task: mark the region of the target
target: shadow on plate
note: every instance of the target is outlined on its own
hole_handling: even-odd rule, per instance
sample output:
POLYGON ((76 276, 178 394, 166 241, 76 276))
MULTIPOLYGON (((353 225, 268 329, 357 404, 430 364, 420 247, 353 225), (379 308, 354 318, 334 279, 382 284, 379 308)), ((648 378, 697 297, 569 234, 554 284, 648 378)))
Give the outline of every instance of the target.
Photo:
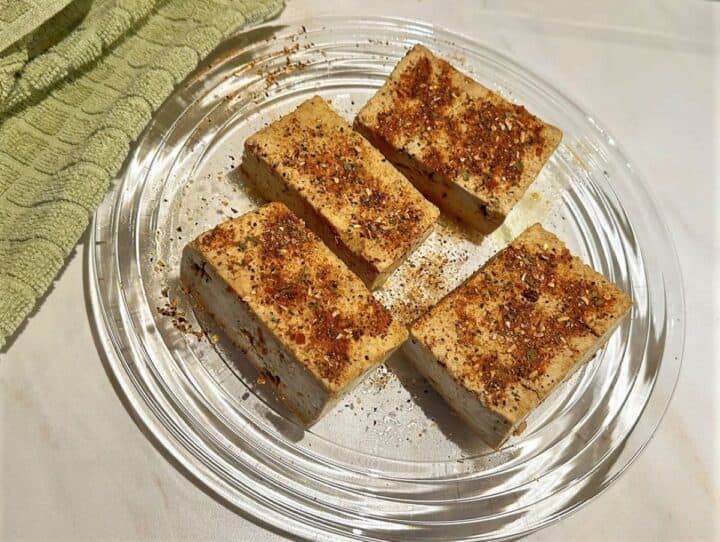
POLYGON ((429 419, 436 423, 438 428, 447 438, 458 446, 469 456, 492 452, 492 448, 486 445, 476 433, 472 431, 460 416, 452 410, 426 379, 416 370, 405 347, 402 347, 387 363, 388 369, 394 374, 405 389, 409 392, 415 403, 429 419))
MULTIPOLYGON (((246 350, 236 345, 224 331, 212 318, 209 314, 196 304, 191 302, 193 312, 200 328, 205 331, 207 337, 217 337, 210 342, 236 381, 228 383, 222 376, 216 377, 218 384, 230 394, 236 402, 245 402, 250 398, 251 394, 258 398, 265 406, 255 405, 255 411, 269 422, 279 433, 292 442, 297 442, 303 438, 304 429, 298 422, 294 421, 294 416, 277 395, 270 379, 257 370, 246 350), (240 387, 238 380, 246 390, 239 393, 236 389, 240 387), (231 391, 228 387, 237 388, 231 391)), ((176 283, 170 285, 170 291, 179 291, 176 283)), ((217 375, 217 370, 212 372, 217 375)))

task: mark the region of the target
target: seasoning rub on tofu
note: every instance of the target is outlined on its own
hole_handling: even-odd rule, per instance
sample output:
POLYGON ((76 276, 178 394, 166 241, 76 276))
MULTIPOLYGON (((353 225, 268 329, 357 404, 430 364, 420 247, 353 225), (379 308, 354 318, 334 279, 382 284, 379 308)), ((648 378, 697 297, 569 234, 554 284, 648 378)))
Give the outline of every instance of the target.
POLYGON ((291 209, 372 289, 379 286, 416 246, 426 238, 440 212, 421 195, 405 177, 400 173, 321 98, 315 97, 300 105, 297 109, 247 139, 245 145, 242 168, 266 199, 281 201, 291 209))
POLYGON ((351 388, 372 368, 379 364, 407 338, 407 331, 378 303, 360 280, 282 203, 270 203, 262 208, 221 224, 200 236, 184 248, 181 269, 181 281, 194 299, 217 321, 237 346, 246 351, 251 362, 276 385, 280 396, 303 423, 310 424, 325 412, 343 392, 351 388))
POLYGON ((416 366, 454 409, 493 447, 499 447, 515 429, 520 429, 528 413, 546 398, 553 389, 585 362, 604 344, 631 307, 630 297, 571 254, 559 239, 536 224, 530 227, 463 284, 447 296, 412 325, 410 346, 416 366))
POLYGON ((356 117, 354 127, 374 144, 414 183, 416 187, 443 210, 483 233, 490 233, 499 226, 536 177, 563 137, 561 131, 532 115, 522 106, 511 103, 460 72, 418 44, 400 61, 383 87, 369 100, 356 117))

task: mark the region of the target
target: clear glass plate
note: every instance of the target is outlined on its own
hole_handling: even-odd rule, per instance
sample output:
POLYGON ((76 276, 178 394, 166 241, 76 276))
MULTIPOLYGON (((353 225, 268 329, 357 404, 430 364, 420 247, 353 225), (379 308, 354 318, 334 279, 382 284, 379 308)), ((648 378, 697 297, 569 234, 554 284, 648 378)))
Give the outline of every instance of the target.
POLYGON ((115 378, 140 419, 183 467, 227 502, 284 531, 309 539, 484 540, 520 536, 557 520, 595 496, 617 478, 648 442, 668 403, 678 375, 683 341, 683 298, 677 260, 670 237, 644 185, 611 136, 560 92, 510 59, 464 37, 412 20, 323 18, 286 26, 266 26, 232 36, 166 101, 134 147, 115 188, 95 215, 89 271, 95 318, 115 378), (177 285, 179 257, 183 245, 203 231, 258 204, 238 173, 243 141, 250 134, 316 93, 328 99, 349 119, 377 89, 406 50, 419 41, 490 87, 564 130, 564 141, 502 229, 485 239, 469 235, 447 220, 391 279, 378 297, 406 321, 461 281, 527 225, 539 220, 589 263, 633 295, 634 311, 597 357, 581 369, 533 414, 525 431, 497 452, 488 448, 453 414, 399 352, 309 431, 298 425, 210 320, 197 321, 177 285))

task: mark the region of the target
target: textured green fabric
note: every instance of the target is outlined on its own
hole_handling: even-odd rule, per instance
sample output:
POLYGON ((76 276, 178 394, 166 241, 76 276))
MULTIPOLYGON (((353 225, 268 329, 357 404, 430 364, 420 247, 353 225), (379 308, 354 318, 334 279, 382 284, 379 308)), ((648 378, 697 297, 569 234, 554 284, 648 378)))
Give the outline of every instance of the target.
POLYGON ((40 24, 46 21, 70 4, 72 0, 0 0, 0 51, 4 50, 35 30, 40 24))
POLYGON ((28 315, 38 299, 46 291, 88 224, 89 217, 101 200, 129 151, 130 143, 141 133, 151 116, 176 85, 229 33, 241 26, 272 17, 282 9, 283 0, 76 0, 70 3, 46 0, 0 0, 1 17, 28 17, 28 11, 40 6, 32 33, 27 31, 28 25, 2 21, 0 44, 9 30, 16 33, 12 44, 0 53, 0 263, 0 348, 28 315))

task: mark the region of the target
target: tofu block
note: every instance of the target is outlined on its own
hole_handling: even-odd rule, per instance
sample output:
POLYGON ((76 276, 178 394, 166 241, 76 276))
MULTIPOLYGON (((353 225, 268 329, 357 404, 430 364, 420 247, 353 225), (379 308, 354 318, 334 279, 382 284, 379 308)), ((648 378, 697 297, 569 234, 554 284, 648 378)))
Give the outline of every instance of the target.
POLYGON ((529 113, 523 106, 514 104, 463 74, 422 46, 416 44, 398 64, 385 84, 363 107, 354 121, 354 128, 361 133, 410 179, 421 192, 445 212, 458 218, 475 229, 486 234, 497 228, 534 180, 562 138, 562 132, 529 113))
POLYGON ((344 392, 350 389, 406 340, 407 332, 371 294, 362 282, 282 203, 270 203, 260 209, 223 223, 200 236, 184 248, 181 265, 181 282, 196 303, 212 316, 237 346, 245 351, 257 369, 276 385, 278 394, 304 424, 311 424, 332 406, 344 392))
POLYGON ((439 210, 426 200, 401 173, 397 170, 320 97, 315 97, 300 105, 296 110, 248 138, 245 143, 242 168, 266 199, 284 202, 296 214, 372 289, 379 287, 386 278, 429 233, 439 214, 439 210))
POLYGON ((413 360, 419 370, 446 400, 491 447, 500 447, 515 430, 522 430, 526 416, 546 398, 560 383, 591 358, 607 340, 631 308, 629 296, 571 254, 559 239, 537 224, 528 228, 507 247, 499 252, 463 284, 412 324, 409 346, 413 360))

